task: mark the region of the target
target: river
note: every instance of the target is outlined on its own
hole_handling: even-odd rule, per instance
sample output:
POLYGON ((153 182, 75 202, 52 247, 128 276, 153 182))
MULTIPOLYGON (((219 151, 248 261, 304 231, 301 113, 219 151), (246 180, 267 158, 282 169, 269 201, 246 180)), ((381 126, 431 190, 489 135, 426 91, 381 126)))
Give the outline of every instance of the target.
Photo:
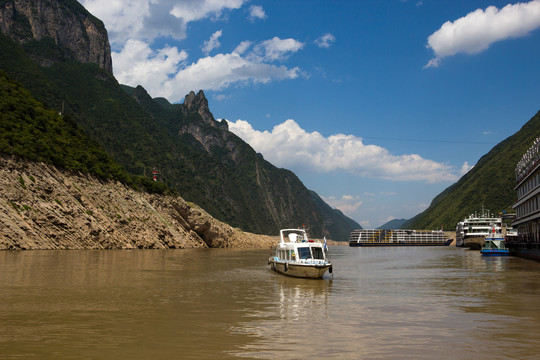
POLYGON ((449 247, 354 248, 338 246, 330 248, 334 273, 320 281, 290 278, 270 271, 267 265, 269 250, 220 249, 105 251, 42 251, 0 252, 0 359, 371 359, 536 359, 540 351, 540 263, 520 258, 482 258, 478 252, 449 247))

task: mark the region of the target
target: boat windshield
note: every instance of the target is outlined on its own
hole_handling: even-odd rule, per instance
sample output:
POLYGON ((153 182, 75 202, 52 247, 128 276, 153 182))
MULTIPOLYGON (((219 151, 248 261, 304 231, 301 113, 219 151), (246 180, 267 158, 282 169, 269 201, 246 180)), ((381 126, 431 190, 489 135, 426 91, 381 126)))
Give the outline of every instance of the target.
POLYGON ((298 255, 299 259, 310 259, 311 257, 310 251, 309 247, 299 247, 298 250, 298 255))
POLYGON ((318 247, 312 247, 312 254, 314 259, 317 259, 324 260, 324 257, 322 248, 318 247))

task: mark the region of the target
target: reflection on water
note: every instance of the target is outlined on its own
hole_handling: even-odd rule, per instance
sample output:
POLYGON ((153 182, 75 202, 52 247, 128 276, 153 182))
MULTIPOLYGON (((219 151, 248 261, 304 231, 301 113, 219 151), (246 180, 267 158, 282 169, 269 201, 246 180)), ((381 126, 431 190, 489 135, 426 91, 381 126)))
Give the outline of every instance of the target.
POLYGON ((289 278, 271 271, 266 267, 267 250, 240 250, 218 249, 131 251, 56 251, 0 252, 0 359, 200 359, 221 358, 298 359, 311 357, 323 359, 431 359, 435 357, 445 359, 533 359, 540 350, 540 314, 536 308, 540 301, 540 263, 512 257, 483 258, 478 252, 453 248, 363 248, 333 247, 334 276, 319 280, 289 278))

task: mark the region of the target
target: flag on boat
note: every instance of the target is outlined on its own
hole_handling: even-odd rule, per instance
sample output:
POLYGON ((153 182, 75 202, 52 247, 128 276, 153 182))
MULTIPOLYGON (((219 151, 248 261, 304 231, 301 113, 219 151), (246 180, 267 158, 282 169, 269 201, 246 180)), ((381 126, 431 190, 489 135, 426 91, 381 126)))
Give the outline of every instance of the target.
POLYGON ((323 247, 326 252, 328 250, 326 237, 324 237, 324 243, 323 247))

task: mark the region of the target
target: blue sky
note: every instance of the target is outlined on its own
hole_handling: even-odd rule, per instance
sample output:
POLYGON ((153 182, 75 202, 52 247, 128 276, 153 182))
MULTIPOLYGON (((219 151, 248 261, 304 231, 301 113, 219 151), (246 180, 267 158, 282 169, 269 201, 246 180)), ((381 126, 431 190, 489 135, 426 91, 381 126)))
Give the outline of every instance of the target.
POLYGON ((286 1, 228 0, 82 0, 82 4, 105 23, 112 47, 114 73, 119 82, 132 86, 141 85, 154 97, 165 97, 172 102, 181 102, 189 91, 204 90, 215 119, 228 119, 230 129, 276 166, 293 170, 307 187, 315 191, 332 206, 341 210, 366 228, 377 227, 394 218, 409 218, 426 209, 434 197, 456 181, 495 145, 520 129, 540 108, 540 1, 428 0, 382 0, 348 1, 290 0, 286 1))

